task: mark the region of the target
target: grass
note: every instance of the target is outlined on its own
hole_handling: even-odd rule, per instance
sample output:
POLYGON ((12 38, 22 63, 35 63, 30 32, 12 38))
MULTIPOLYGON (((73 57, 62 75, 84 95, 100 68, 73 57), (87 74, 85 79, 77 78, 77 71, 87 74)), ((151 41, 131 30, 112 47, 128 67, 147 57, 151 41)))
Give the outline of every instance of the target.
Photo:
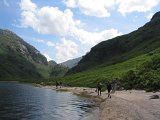
MULTIPOLYGON (((85 87, 96 87, 97 82, 101 82, 104 84, 110 81, 111 82, 116 81, 122 83, 121 85, 126 89, 129 88, 137 88, 133 86, 136 82, 138 88, 148 90, 156 90, 152 88, 157 88, 159 81, 160 80, 156 79, 160 77, 159 75, 160 71, 159 67, 155 67, 160 65, 159 64, 158 60, 155 65, 154 63, 153 58, 157 56, 160 56, 160 48, 146 54, 144 54, 121 63, 110 65, 108 66, 104 64, 82 72, 65 76, 63 77, 54 77, 46 79, 42 79, 32 80, 34 79, 27 80, 29 79, 23 80, 25 79, 17 80, 23 82, 28 82, 40 84, 47 85, 55 85, 56 80, 57 81, 60 82, 60 81, 66 86, 85 87), (132 81, 132 74, 128 74, 128 73, 132 71, 134 72, 137 77, 135 80, 135 77, 132 81), (124 80, 124 76, 126 77, 124 80), (145 65, 147 63, 147 66, 145 65), (144 65, 146 66, 145 68, 144 65), (153 80, 153 84, 152 82, 153 80)), ((102 90, 106 89, 106 86, 103 86, 102 90)))
POLYGON ((97 83, 98 82, 107 83, 105 82, 112 81, 116 81, 121 79, 128 71, 133 70, 137 70, 137 68, 145 62, 148 61, 150 61, 153 55, 158 54, 160 53, 160 52, 150 52, 152 53, 142 55, 120 63, 107 66, 104 64, 82 72, 74 74, 68 75, 64 77, 56 77, 43 80, 41 81, 44 81, 44 84, 48 85, 54 84, 55 81, 60 81, 64 84, 68 86, 73 86, 82 87, 80 86, 87 87, 95 87, 97 83))
POLYGON ((150 57, 146 55, 142 55, 142 56, 137 57, 121 63, 113 65, 107 66, 97 66, 96 68, 92 69, 79 73, 71 75, 70 75, 59 79, 63 82, 67 83, 68 85, 75 86, 96 87, 95 86, 98 81, 104 83, 108 81, 112 81, 121 78, 126 72, 130 70, 134 70, 145 61, 150 59, 150 57))

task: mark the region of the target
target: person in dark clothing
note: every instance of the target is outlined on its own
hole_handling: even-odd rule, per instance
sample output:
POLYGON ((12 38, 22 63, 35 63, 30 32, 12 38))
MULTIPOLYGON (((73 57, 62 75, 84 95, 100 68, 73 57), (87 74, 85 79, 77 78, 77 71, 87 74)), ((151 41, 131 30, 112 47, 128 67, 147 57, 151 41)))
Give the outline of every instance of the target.
POLYGON ((58 82, 56 80, 56 90, 58 87, 58 82))
POLYGON ((62 82, 61 81, 59 83, 61 89, 62 86, 62 82))
POLYGON ((101 83, 98 82, 97 87, 97 89, 98 95, 102 96, 101 95, 101 91, 102 87, 101 83))
POLYGON ((108 98, 111 98, 111 93, 112 87, 110 83, 108 83, 107 86, 108 94, 108 98))

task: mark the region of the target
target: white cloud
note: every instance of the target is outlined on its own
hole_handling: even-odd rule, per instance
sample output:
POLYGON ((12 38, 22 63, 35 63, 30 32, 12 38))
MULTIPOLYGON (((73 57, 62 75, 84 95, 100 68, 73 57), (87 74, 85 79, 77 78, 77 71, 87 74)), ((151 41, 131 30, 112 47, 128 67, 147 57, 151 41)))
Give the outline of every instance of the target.
POLYGON ((35 3, 31 3, 33 2, 30 0, 21 0, 20 4, 19 4, 21 9, 25 11, 35 11, 37 7, 35 3))
POLYGON ((61 43, 56 44, 56 48, 55 46, 56 50, 56 58, 58 62, 63 62, 67 60, 71 59, 77 55, 78 53, 78 45, 74 42, 70 40, 66 40, 64 37, 61 41, 61 43))
POLYGON ((45 54, 43 54, 47 59, 47 61, 53 60, 49 55, 45 54))
POLYGON ((138 12, 145 12, 150 11, 156 6, 157 6, 160 0, 64 0, 64 4, 65 3, 67 7, 73 8, 76 7, 80 9, 82 13, 84 13, 86 15, 98 17, 109 17, 110 15, 109 9, 110 10, 112 10, 114 8, 123 15, 126 15, 127 13, 138 12))
POLYGON ((56 44, 51 41, 49 41, 41 39, 34 39, 36 38, 32 39, 36 42, 41 43, 43 43, 50 47, 54 47, 55 45, 56 44))
POLYGON ((79 23, 79 21, 73 20, 73 14, 69 9, 63 10, 65 11, 60 11, 57 7, 53 7, 47 6, 41 8, 37 8, 37 6, 30 0, 22 0, 20 4, 21 10, 22 10, 21 17, 21 22, 22 26, 26 27, 30 27, 32 28, 39 33, 46 34, 54 34, 58 35, 63 36, 67 35, 70 31, 70 28, 78 25, 79 23))
MULTIPOLYGON (((73 13, 68 9, 64 10, 64 12, 59 10, 57 7, 49 7, 49 6, 38 9, 36 5, 29 0, 26 1, 28 1, 26 5, 24 1, 26 0, 22 0, 20 6, 22 10, 22 22, 23 26, 27 27, 31 27, 35 30, 40 33, 46 34, 50 34, 64 36, 71 36, 74 38, 75 38, 84 44, 94 45, 100 42, 100 41, 109 39, 121 34, 121 33, 117 31, 119 30, 113 29, 104 30, 99 32, 94 32, 86 31, 85 29, 81 28, 80 27, 80 21, 78 20, 74 20, 73 17, 73 13), (32 9, 27 9, 29 6, 30 5, 32 9)), ((105 2, 105 6, 110 6, 113 4, 113 0, 112 0, 106 4, 105 1, 99 2, 97 1, 99 0, 95 0, 95 3, 93 2, 95 5, 101 3, 100 5, 104 4, 105 2)), ((79 0, 79 4, 85 4, 87 7, 87 3, 82 1, 83 0, 79 0)), ((54 44, 48 42, 47 45, 50 46, 54 46, 54 44)), ((67 2, 73 2, 73 0, 71 0, 67 2)), ((88 3, 91 2, 90 0, 88 3)))
POLYGON ((64 0, 64 4, 65 3, 67 7, 69 7, 73 8, 77 6, 77 0, 64 0))
POLYGON ((78 7, 81 11, 83 13, 86 15, 100 17, 108 17, 110 16, 110 12, 109 14, 108 9, 109 9, 114 5, 115 1, 116 0, 65 0, 65 2, 63 3, 65 3, 67 7, 78 7))
POLYGON ((153 7, 155 7, 157 4, 158 6, 159 0, 116 0, 116 1, 118 5, 118 10, 122 15, 126 15, 127 13, 138 12, 144 12, 151 11, 153 7))
POLYGON ((122 35, 122 33, 115 29, 104 30, 99 32, 92 32, 86 31, 83 29, 79 29, 75 28, 73 31, 73 36, 79 40, 82 44, 87 44, 91 47, 102 41, 110 39, 117 36, 122 35))
POLYGON ((56 46, 55 45, 52 41, 47 41, 46 45, 52 47, 56 46))
POLYGON ((154 14, 155 13, 150 13, 145 17, 150 20, 154 14))
POLYGON ((10 7, 10 5, 7 0, 3 0, 4 5, 8 7, 10 7))

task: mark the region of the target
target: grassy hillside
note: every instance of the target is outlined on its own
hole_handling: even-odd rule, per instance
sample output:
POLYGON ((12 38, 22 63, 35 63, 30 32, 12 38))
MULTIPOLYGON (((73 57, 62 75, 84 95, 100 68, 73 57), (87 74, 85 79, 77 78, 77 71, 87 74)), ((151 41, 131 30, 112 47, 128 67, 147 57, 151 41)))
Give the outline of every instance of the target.
POLYGON ((160 49, 158 49, 155 51, 150 53, 149 55, 152 56, 150 60, 148 61, 146 61, 142 64, 135 70, 131 70, 126 73, 122 78, 121 80, 122 82, 122 86, 123 84, 124 88, 129 89, 145 89, 149 91, 158 90, 160 89, 160 49))
POLYGON ((97 66, 94 68, 81 72, 63 77, 57 78, 51 78, 44 81, 42 82, 45 84, 54 84, 56 80, 57 81, 61 81, 65 84, 71 86, 80 86, 91 87, 95 87, 98 81, 104 83, 108 82, 108 81, 112 82, 114 81, 118 83, 123 87, 126 89, 132 89, 130 88, 141 89, 151 89, 149 90, 159 89, 160 77, 160 48, 159 48, 155 50, 150 52, 151 53, 144 54, 120 63, 114 64, 107 66, 105 64, 97 66), (153 64, 154 68, 150 74, 150 69, 152 69, 152 66, 153 64), (136 77, 133 77, 132 79, 132 74, 129 73, 134 73, 136 77), (150 77, 145 76, 147 73, 150 77), (151 82, 149 78, 153 79, 152 80, 151 82), (148 69, 145 68, 147 67, 148 69))
POLYGON ((31 61, 36 61, 36 60, 45 64, 45 57, 41 56, 38 53, 35 57, 33 53, 37 52, 37 50, 31 46, 27 45, 23 40, 16 35, 10 31, 6 30, 0 30, 0 79, 4 80, 5 79, 18 79, 23 78, 27 79, 32 78, 40 78, 42 77, 39 73, 34 65, 31 61), (25 46, 26 45, 28 46, 25 46), (31 53, 33 54, 30 54, 31 53), (32 59, 33 58, 35 59, 32 59))
POLYGON ((78 64, 78 65, 69 70, 68 73, 69 74, 75 73, 90 69, 98 65, 103 64, 109 65, 114 64, 125 61, 138 56, 149 52, 159 47, 160 45, 160 11, 153 16, 153 17, 150 22, 149 22, 142 27, 135 31, 126 35, 121 36, 105 41, 102 42, 92 48, 90 52, 86 54, 78 64))
POLYGON ((65 74, 65 73, 68 69, 65 67, 56 63, 54 64, 50 64, 51 62, 48 63, 46 58, 35 48, 27 43, 14 33, 8 30, 4 30, 0 29, 0 80, 9 80, 26 79, 30 79, 47 78, 51 76, 61 76, 65 74), (56 72, 56 74, 53 73, 56 72))
POLYGON ((23 78, 27 79, 32 78, 40 78, 42 77, 36 69, 36 67, 21 56, 20 55, 16 55, 16 53, 15 53, 9 52, 11 53, 4 54, 0 54, 0 78, 1 80, 10 79, 12 80, 15 79, 23 78))

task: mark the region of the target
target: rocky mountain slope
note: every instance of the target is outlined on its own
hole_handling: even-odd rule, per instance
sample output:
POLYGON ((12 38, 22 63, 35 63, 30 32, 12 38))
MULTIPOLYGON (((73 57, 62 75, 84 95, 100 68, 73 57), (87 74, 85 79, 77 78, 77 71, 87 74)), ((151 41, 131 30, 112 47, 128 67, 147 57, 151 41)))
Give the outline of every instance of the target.
POLYGON ((106 41, 104 41, 93 47, 90 52, 85 55, 80 61, 77 66, 74 67, 68 71, 68 75, 69 74, 80 72, 86 70, 91 69, 98 65, 106 65, 104 66, 116 64, 130 59, 149 52, 159 47, 160 47, 160 12, 157 12, 152 18, 150 22, 146 23, 143 27, 141 27, 137 30, 125 35, 120 36, 106 41))
POLYGON ((0 79, 4 80, 5 79, 20 79, 39 78, 50 77, 50 75, 52 72, 53 68, 56 69, 56 67, 54 66, 52 66, 48 63, 46 58, 35 48, 27 43, 22 39, 14 33, 8 30, 4 30, 0 29, 0 79))

